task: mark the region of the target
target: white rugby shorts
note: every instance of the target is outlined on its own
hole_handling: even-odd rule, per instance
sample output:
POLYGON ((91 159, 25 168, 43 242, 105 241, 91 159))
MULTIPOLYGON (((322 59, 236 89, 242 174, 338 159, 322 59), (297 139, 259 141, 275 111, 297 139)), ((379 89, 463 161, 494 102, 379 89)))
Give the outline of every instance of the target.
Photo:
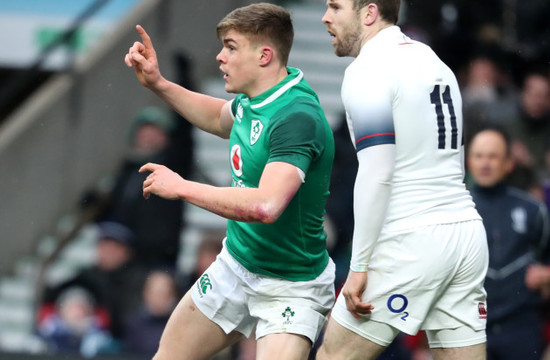
POLYGON ((362 320, 357 320, 347 311, 344 296, 340 294, 331 315, 338 323, 354 332, 383 346, 388 346, 399 331, 379 331, 379 324, 387 324, 400 331, 413 335, 420 329, 426 330, 429 338, 431 333, 430 347, 456 347, 472 345, 484 342, 487 312, 486 301, 486 293, 483 287, 488 265, 488 251, 485 231, 481 219, 461 222, 428 226, 406 232, 382 233, 369 264, 367 286, 362 299, 375 305, 372 314, 364 316, 362 320), (472 331, 443 332, 439 330, 463 329, 464 327, 472 331), (446 339, 440 340, 444 333, 446 339))
POLYGON ((272 333, 290 333, 306 336, 314 344, 326 321, 326 317, 334 303, 335 295, 334 289, 335 265, 331 259, 323 272, 316 279, 309 281, 291 281, 254 274, 248 271, 229 254, 225 246, 212 264, 190 289, 194 303, 201 312, 218 325, 228 334, 235 330, 249 337, 256 326, 256 339, 272 333))

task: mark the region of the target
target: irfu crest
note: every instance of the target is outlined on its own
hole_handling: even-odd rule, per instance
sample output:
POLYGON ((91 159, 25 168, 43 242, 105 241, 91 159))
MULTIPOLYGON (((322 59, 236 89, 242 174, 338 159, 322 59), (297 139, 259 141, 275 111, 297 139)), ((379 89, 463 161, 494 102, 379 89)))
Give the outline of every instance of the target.
POLYGON ((286 325, 291 324, 292 324, 291 317, 294 317, 295 313, 291 308, 287 306, 283 313, 281 314, 284 319, 285 317, 285 321, 282 323, 286 325))
POLYGON ((251 124, 250 143, 252 146, 256 143, 260 136, 263 129, 263 125, 260 120, 252 120, 251 124))

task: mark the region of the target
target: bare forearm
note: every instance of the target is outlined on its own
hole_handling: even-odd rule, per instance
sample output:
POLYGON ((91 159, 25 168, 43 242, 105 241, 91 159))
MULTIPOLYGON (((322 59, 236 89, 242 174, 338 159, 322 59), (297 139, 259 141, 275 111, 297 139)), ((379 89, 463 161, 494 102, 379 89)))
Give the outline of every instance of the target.
POLYGON ((258 188, 219 187, 188 181, 178 191, 180 198, 187 202, 207 210, 228 219, 246 222, 251 222, 272 223, 277 219, 286 204, 278 204, 274 198, 264 195, 258 188))
POLYGON ((228 136, 227 130, 221 126, 221 112, 223 105, 228 101, 191 91, 179 85, 165 79, 161 79, 155 87, 150 87, 150 89, 188 121, 199 128, 203 130, 226 139, 228 136))

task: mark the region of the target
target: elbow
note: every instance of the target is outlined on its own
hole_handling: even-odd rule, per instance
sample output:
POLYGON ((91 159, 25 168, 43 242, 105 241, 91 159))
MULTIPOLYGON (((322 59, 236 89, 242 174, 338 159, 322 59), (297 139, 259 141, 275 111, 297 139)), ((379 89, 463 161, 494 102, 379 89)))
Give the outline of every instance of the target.
POLYGON ((382 169, 378 175, 378 182, 385 185, 390 185, 393 179, 394 172, 394 168, 392 167, 387 167, 389 168, 382 169))
POLYGON ((257 221, 263 224, 271 224, 278 220, 278 219, 282 213, 283 209, 270 202, 266 202, 256 207, 255 215, 256 221, 257 221))

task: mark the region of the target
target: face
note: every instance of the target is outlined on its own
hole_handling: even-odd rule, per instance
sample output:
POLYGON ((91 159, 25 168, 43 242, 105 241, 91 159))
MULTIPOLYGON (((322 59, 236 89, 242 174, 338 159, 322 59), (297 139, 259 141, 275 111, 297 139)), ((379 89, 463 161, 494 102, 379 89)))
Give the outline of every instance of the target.
POLYGON ((327 10, 322 19, 323 23, 327 25, 327 29, 332 38, 332 44, 336 55, 340 57, 347 56, 356 57, 359 53, 363 36, 363 31, 360 18, 360 13, 353 9, 353 2, 350 0, 327 0, 327 10))
POLYGON ((157 126, 152 124, 145 124, 138 129, 136 133, 135 146, 143 152, 148 154, 157 152, 161 150, 167 146, 169 141, 168 134, 161 129, 157 126))
POLYGON ((492 87, 496 86, 497 78, 497 69, 495 65, 491 60, 481 58, 472 61, 469 68, 468 81, 469 86, 480 87, 492 87))
POLYGON ((522 101, 525 111, 531 116, 537 118, 542 118, 550 112, 550 83, 545 77, 538 75, 532 75, 526 79, 523 91, 522 92, 522 101))
POLYGON ((215 59, 221 64, 219 68, 224 74, 225 86, 225 90, 230 93, 239 93, 250 94, 253 90, 256 83, 259 54, 258 47, 253 44, 242 34, 234 30, 230 30, 222 37, 223 47, 215 59))
POLYGON ((512 169, 512 162, 507 154, 505 141, 500 134, 494 131, 488 130, 481 132, 474 137, 470 146, 468 157, 468 169, 474 180, 480 187, 491 187, 502 181, 512 169))
POLYGON ((171 314, 170 313, 177 301, 175 285, 170 275, 160 272, 153 272, 148 278, 145 285, 143 294, 146 305, 153 314, 158 316, 171 314))
POLYGON ((108 239, 101 239, 98 243, 98 265, 102 270, 109 271, 117 269, 127 262, 130 257, 130 250, 127 246, 122 244, 117 241, 112 240, 108 239))

